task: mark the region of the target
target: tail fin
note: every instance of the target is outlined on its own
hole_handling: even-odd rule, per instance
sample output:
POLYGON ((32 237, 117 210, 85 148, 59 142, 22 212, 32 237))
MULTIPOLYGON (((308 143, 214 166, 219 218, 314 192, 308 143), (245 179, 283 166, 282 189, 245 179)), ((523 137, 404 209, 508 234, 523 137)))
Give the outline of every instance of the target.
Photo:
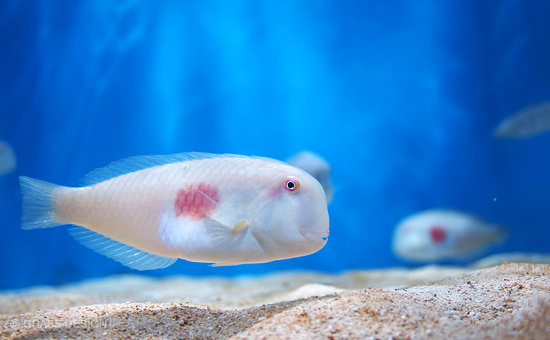
POLYGON ((60 187, 60 186, 47 182, 23 176, 19 176, 19 181, 22 194, 22 212, 23 212, 21 221, 22 229, 27 230, 42 228, 54 227, 65 223, 63 223, 56 221, 53 200, 53 190, 60 187))
POLYGON ((494 232, 493 243, 498 246, 503 246, 510 236, 512 230, 508 227, 499 225, 494 227, 494 232))

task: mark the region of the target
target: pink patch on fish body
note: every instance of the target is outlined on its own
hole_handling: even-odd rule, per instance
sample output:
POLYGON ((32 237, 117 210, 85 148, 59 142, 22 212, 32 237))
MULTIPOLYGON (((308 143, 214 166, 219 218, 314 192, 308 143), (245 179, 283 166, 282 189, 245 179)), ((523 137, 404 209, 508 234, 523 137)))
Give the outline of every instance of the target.
POLYGON ((209 216, 212 211, 216 208, 217 202, 219 202, 219 194, 216 187, 201 182, 197 186, 191 185, 178 191, 174 204, 174 208, 176 217, 182 216, 194 220, 199 220, 209 216))
POLYGON ((436 243, 441 243, 445 241, 446 237, 446 232, 444 228, 440 226, 436 225, 430 229, 430 236, 433 242, 434 241, 436 243))
POLYGON ((278 196, 281 192, 281 188, 280 185, 275 185, 269 192, 269 197, 274 198, 278 196))

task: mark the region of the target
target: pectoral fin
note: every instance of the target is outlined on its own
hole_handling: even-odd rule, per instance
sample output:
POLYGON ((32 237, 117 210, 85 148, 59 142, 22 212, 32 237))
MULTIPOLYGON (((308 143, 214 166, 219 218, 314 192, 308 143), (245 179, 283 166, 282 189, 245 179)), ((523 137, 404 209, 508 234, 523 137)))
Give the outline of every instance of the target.
POLYGON ((244 233, 248 229, 249 225, 246 220, 242 220, 233 226, 229 226, 219 221, 209 218, 205 222, 205 227, 207 228, 208 234, 213 238, 211 239, 220 243, 230 242, 239 239, 244 233))
MULTIPOLYGON (((249 226, 249 222, 243 219, 236 224, 235 224, 231 230, 231 235, 226 235, 229 237, 224 240, 227 241, 239 239, 245 234, 246 230, 248 230, 249 226)), ((230 266, 240 264, 238 263, 223 262, 219 262, 217 263, 209 265, 213 267, 226 266, 230 266)))
POLYGON ((248 221, 244 220, 242 220, 240 221, 232 227, 232 235, 234 236, 238 233, 245 231, 248 229, 249 225, 248 221))

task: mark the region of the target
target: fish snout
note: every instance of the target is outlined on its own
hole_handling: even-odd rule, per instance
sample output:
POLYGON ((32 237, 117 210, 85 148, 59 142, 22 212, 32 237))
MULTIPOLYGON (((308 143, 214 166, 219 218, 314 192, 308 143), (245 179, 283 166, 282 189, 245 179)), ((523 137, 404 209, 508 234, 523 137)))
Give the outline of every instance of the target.
POLYGON ((321 231, 315 229, 308 225, 302 225, 298 228, 300 233, 305 239, 322 240, 323 242, 327 242, 329 235, 329 231, 327 230, 323 232, 319 232, 321 231))

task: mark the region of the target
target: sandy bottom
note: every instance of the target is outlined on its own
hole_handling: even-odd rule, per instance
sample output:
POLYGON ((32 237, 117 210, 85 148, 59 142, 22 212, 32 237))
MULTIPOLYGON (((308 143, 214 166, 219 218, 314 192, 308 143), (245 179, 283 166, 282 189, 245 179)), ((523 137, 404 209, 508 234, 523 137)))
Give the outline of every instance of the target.
POLYGON ((426 267, 414 270, 353 271, 337 275, 306 272, 280 273, 258 277, 244 277, 233 279, 213 278, 203 279, 180 277, 157 279, 140 276, 118 276, 60 287, 40 287, 0 294, 0 338, 30 339, 35 338, 105 338, 171 339, 192 338, 224 339, 229 337, 247 339, 328 339, 389 339, 442 339, 488 338, 509 339, 550 339, 550 264, 511 263, 480 269, 466 268, 426 267))

